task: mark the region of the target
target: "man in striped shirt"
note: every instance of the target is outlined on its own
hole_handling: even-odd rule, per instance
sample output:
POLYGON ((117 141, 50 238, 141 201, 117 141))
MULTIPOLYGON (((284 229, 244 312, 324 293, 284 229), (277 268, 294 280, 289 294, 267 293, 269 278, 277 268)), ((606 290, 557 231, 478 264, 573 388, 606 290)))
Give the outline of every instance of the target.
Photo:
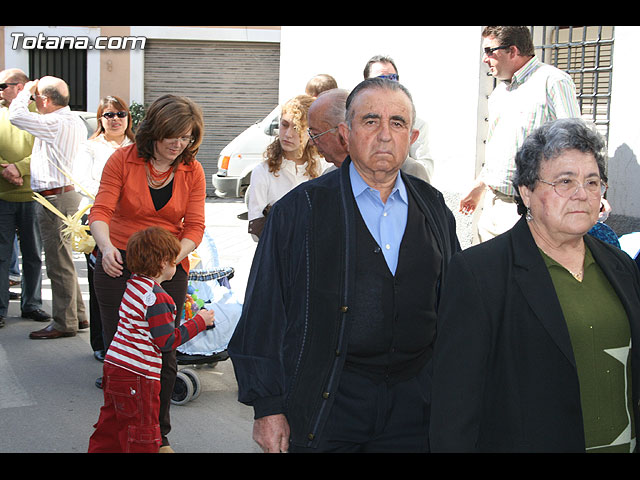
MULTIPOLYGON (((9 120, 15 126, 35 136, 30 165, 31 189, 44 197, 63 215, 70 216, 77 212, 80 198, 73 185, 72 180, 65 175, 72 171, 72 166, 80 143, 87 139, 87 130, 80 118, 71 111, 69 105, 69 88, 65 81, 55 77, 48 76, 28 82, 11 103, 9 109, 9 120), (30 111, 28 107, 31 100, 35 102, 38 113, 30 111)), ((51 281, 53 322, 43 329, 30 333, 30 339, 49 339, 74 336, 79 328, 88 328, 89 324, 74 264, 70 240, 62 235, 63 222, 56 214, 39 205, 38 218, 46 261, 47 275, 51 281)))
POLYGON ((119 312, 120 318, 117 331, 104 358, 103 375, 104 405, 89 444, 89 453, 108 452, 135 452, 158 453, 161 443, 159 424, 161 359, 162 352, 171 351, 215 323, 213 310, 199 310, 197 315, 175 328, 176 305, 169 294, 159 284, 172 278, 176 269, 175 260, 180 251, 180 242, 168 231, 160 227, 150 227, 132 235, 127 246, 126 259, 127 267, 132 273, 122 300, 119 312))
POLYGON ((484 196, 481 215, 478 222, 478 234, 480 241, 485 241, 510 229, 520 217, 513 197, 514 193, 512 178, 515 171, 515 155, 526 137, 536 128, 549 121, 559 118, 580 117, 580 111, 576 97, 575 85, 568 74, 552 66, 544 64, 536 57, 530 31, 526 26, 488 26, 483 31, 483 62, 487 64, 492 76, 501 81, 489 97, 489 127, 486 142, 485 163, 471 190, 460 202, 460 212, 470 215, 480 204, 484 196))

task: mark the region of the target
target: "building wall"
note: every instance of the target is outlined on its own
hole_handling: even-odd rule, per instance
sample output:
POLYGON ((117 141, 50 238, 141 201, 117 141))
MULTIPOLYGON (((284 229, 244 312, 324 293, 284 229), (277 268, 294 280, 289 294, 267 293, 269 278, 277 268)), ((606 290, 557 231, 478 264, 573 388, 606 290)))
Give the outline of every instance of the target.
POLYGON ((640 26, 615 26, 615 33, 611 109, 610 117, 611 121, 608 149, 609 158, 608 171, 610 188, 607 197, 612 206, 612 214, 609 223, 619 235, 633 231, 640 231, 640 166, 638 157, 640 153, 640 97, 637 80, 640 76, 640 66, 637 61, 637 47, 640 42, 640 26))
MULTIPOLYGON (((135 37, 213 40, 258 41, 280 42, 280 26, 231 26, 227 27, 209 26, 197 27, 164 26, 160 27, 152 26, 0 26, 0 67, 5 68, 19 68, 28 73, 28 51, 20 48, 13 50, 14 34, 20 33, 27 37, 37 37, 41 32, 44 37, 87 37, 93 41, 99 37, 135 37)), ((144 49, 133 49, 122 50, 92 49, 87 50, 88 84, 88 110, 95 111, 100 98, 109 95, 118 95, 129 103, 134 101, 144 103, 144 49)))

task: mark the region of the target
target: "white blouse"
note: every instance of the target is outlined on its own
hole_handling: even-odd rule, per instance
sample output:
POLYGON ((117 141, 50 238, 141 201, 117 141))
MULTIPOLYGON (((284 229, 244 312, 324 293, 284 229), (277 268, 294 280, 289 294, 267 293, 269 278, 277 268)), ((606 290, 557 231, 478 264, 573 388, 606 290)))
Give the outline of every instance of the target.
POLYGON ((266 160, 256 165, 252 171, 250 187, 247 193, 248 197, 248 220, 252 220, 263 216, 263 211, 267 205, 272 205, 296 186, 310 179, 306 172, 307 163, 298 166, 294 161, 288 160, 283 158, 280 170, 276 174, 269 172, 269 167, 266 160))
POLYGON ((80 146, 78 152, 73 164, 73 171, 72 175, 76 185, 76 191, 82 195, 82 198, 79 209, 81 209, 89 203, 93 203, 93 199, 88 196, 87 192, 91 194, 95 197, 99 189, 102 171, 108 159, 117 149, 134 143, 126 136, 123 142, 117 146, 106 140, 103 133, 95 138, 84 142, 80 146))

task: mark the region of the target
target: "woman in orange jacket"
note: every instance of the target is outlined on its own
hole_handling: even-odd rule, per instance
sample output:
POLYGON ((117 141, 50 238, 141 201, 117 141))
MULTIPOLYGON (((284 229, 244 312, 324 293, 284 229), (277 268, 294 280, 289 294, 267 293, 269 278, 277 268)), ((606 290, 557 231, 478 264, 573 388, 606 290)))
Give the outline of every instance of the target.
MULTIPOLYGON (((99 249, 94 276, 94 283, 102 318, 105 349, 109 346, 117 328, 119 307, 130 273, 126 267, 125 249, 128 239, 135 232, 152 225, 164 227, 177 237, 181 246, 180 252, 175 260, 177 267, 175 276, 161 285, 176 302, 178 320, 185 300, 188 280, 188 255, 200 242, 204 233, 206 185, 204 171, 196 156, 203 137, 204 125, 201 109, 188 98, 165 94, 151 105, 136 132, 136 144, 117 150, 108 160, 103 170, 100 187, 89 217, 91 232, 99 249)), ((163 355, 160 418, 162 445, 168 447, 167 435, 170 429, 169 406, 177 371, 176 359, 174 351, 163 355)))

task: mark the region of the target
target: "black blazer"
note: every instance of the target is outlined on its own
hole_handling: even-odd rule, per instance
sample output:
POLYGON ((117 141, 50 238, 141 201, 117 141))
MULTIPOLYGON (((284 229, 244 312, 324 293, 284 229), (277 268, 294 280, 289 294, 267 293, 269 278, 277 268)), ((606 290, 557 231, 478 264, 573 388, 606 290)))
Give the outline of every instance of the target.
MULTIPOLYGON (((523 218, 508 232, 492 240, 456 254, 450 264, 439 311, 438 332, 433 359, 433 385, 430 437, 431 451, 554 452, 584 451, 585 446, 578 377, 568 330, 547 268, 523 218)), ((633 346, 640 345, 640 274, 635 263, 626 253, 586 234, 585 240, 594 257, 617 293, 629 317, 633 346)), ((639 426, 640 355, 637 347, 632 350, 633 380, 633 405, 637 439, 639 426)))

